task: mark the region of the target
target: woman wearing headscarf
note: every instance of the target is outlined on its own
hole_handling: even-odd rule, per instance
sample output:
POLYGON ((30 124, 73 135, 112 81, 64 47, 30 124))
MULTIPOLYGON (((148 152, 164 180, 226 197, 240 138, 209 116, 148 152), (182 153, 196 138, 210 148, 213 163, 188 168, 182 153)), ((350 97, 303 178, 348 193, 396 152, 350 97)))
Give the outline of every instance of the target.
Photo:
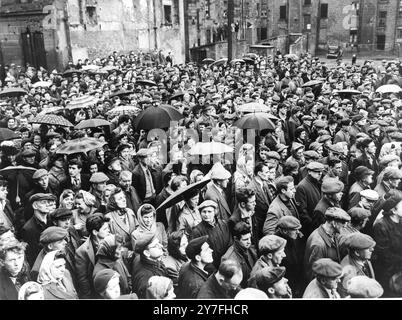
POLYGON ((167 236, 164 225, 160 222, 156 222, 156 211, 154 207, 150 204, 144 204, 138 209, 137 216, 139 220, 139 226, 133 231, 131 235, 131 239, 132 247, 134 251, 138 242, 141 242, 150 235, 154 235, 159 241, 162 244, 164 252, 166 252, 168 243, 167 236))
POLYGON ((46 254, 39 269, 38 282, 43 286, 44 296, 45 300, 64 300, 79 299, 76 291, 70 274, 65 265, 65 254, 58 250, 54 250, 46 254))
POLYGON ((122 259, 122 249, 123 249, 121 237, 114 235, 109 235, 100 242, 98 250, 96 256, 97 261, 94 268, 93 275, 94 280, 98 272, 105 269, 111 269, 117 272, 120 276, 120 288, 122 294, 129 294, 131 291, 131 276, 126 266, 122 259))
POLYGON ((153 299, 164 300, 173 299, 177 296, 174 293, 173 281, 170 279, 166 277, 160 276, 152 276, 148 281, 148 286, 146 290, 146 299, 153 299))
POLYGON ((170 234, 168 241, 168 255, 163 261, 164 265, 167 270, 169 278, 172 279, 176 288, 180 269, 183 264, 188 261, 185 251, 188 243, 188 239, 186 234, 185 234, 184 230, 180 230, 170 234))
POLYGON ((233 177, 234 185, 236 190, 243 187, 247 187, 250 183, 252 181, 254 168, 254 159, 251 155, 247 155, 243 157, 239 157, 238 162, 237 160, 236 170, 233 177))

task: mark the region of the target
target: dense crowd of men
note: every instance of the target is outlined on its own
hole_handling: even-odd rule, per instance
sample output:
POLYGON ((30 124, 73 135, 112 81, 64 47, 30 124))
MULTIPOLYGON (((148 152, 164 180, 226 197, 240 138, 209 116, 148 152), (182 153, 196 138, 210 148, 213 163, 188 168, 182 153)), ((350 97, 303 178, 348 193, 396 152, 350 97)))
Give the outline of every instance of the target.
POLYGON ((9 65, 0 78, 0 148, 0 299, 190 299, 371 298, 402 297, 402 199, 401 182, 402 102, 398 87, 402 82, 402 66, 399 61, 382 61, 379 66, 368 60, 361 64, 338 60, 331 66, 308 54, 263 56, 249 54, 242 60, 174 64, 172 56, 114 53, 106 58, 69 64, 64 72, 9 65), (181 119, 157 131, 139 129, 135 117, 150 108, 168 105, 181 113, 181 119), (263 105, 273 127, 242 130, 235 121, 247 116, 246 104, 252 108, 263 105), (79 129, 60 124, 38 123, 35 119, 44 114, 61 116, 76 126, 87 119, 109 121, 110 125, 79 129), (67 143, 93 138, 102 145, 86 152, 59 152, 67 143), (199 141, 232 148, 233 152, 215 151, 199 155, 192 152, 199 141), (83 97, 94 102, 73 108, 68 107, 83 97), (24 94, 6 94, 16 88, 25 90, 24 94), (177 195, 177 201, 167 206, 163 202, 177 195), (16 136, 6 137, 8 129, 16 136))

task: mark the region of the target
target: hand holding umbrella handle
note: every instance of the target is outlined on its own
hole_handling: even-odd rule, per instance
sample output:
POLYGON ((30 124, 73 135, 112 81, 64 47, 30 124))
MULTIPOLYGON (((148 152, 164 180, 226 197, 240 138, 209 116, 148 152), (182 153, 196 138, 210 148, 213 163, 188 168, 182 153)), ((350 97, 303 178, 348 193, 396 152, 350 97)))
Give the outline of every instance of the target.
POLYGON ((17 188, 16 193, 17 191, 16 196, 16 204, 19 205, 21 204, 21 200, 19 196, 19 180, 17 176, 17 188))

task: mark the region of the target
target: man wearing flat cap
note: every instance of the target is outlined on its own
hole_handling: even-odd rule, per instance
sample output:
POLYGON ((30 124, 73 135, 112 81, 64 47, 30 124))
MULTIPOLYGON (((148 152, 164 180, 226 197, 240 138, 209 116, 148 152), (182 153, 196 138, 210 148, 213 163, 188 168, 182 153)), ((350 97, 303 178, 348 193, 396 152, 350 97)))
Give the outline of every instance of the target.
POLYGON ((307 166, 308 175, 303 179, 301 180, 296 189, 295 199, 299 206, 300 214, 300 221, 302 225, 302 230, 306 237, 310 235, 313 230, 312 227, 312 215, 316 206, 320 200, 322 195, 321 192, 321 183, 322 173, 324 169, 324 165, 318 162, 310 162, 307 166))
POLYGON ((339 247, 339 235, 342 231, 348 221, 350 221, 350 217, 343 209, 335 207, 329 207, 325 213, 325 223, 320 226, 312 232, 307 241, 304 259, 304 266, 308 282, 312 279, 312 267, 315 261, 321 258, 329 258, 336 262, 340 263, 342 258, 339 247))
POLYGON ((305 290, 303 295, 303 299, 340 299, 341 297, 338 291, 338 284, 340 283, 342 274, 342 266, 338 263, 328 258, 322 258, 314 262, 312 269, 315 278, 311 281, 305 290))
MULTIPOLYGON (((39 242, 43 248, 39 253, 32 267, 31 272, 31 277, 35 282, 37 279, 40 267, 45 256, 48 253, 55 250, 59 250, 65 253, 65 248, 67 243, 66 239, 68 235, 67 230, 59 227, 54 226, 50 226, 42 232, 39 242)), ((69 261, 72 265, 66 263, 66 268, 68 265, 71 276, 75 274, 75 265, 74 261, 69 261)))
POLYGON ((213 258, 212 254, 213 252, 208 243, 208 235, 193 239, 189 242, 186 248, 186 256, 191 260, 184 264, 180 270, 178 279, 177 296, 178 299, 194 299, 197 297, 199 290, 208 278, 209 274, 205 269, 205 267, 213 262, 213 258))
POLYGON ((335 178, 327 178, 323 180, 321 187, 322 196, 320 200, 317 204, 314 210, 312 220, 312 228, 315 229, 325 222, 325 214, 326 210, 330 207, 342 207, 341 201, 343 196, 344 184, 339 179, 335 178))
POLYGON ((360 149, 362 151, 362 155, 355 159, 352 164, 351 169, 353 172, 357 167, 361 166, 364 166, 368 168, 373 171, 374 171, 374 176, 378 174, 379 167, 378 162, 376 158, 376 146, 374 141, 370 138, 365 138, 356 142, 356 147, 360 149))
POLYGON ((345 141, 349 146, 350 144, 350 136, 349 131, 351 123, 351 120, 349 119, 343 119, 340 124, 341 126, 341 130, 338 131, 335 135, 333 142, 334 144, 345 141))
POLYGON ((203 199, 213 201, 218 204, 217 217, 223 221, 227 221, 232 214, 232 210, 229 202, 226 195, 226 190, 231 174, 228 170, 227 171, 219 161, 212 168, 210 174, 211 180, 212 178, 212 183, 208 185, 203 199))
POLYGON ((349 190, 348 195, 348 208, 356 206, 359 202, 361 198, 360 192, 367 189, 372 189, 370 187, 373 183, 373 179, 374 171, 364 166, 358 166, 354 171, 354 176, 356 180, 352 185, 349 190))
POLYGON ((287 242, 285 248, 285 256, 283 259, 281 264, 286 268, 286 276, 289 280, 289 284, 293 291, 293 296, 299 298, 302 294, 304 289, 301 274, 303 274, 303 262, 305 246, 305 241, 303 235, 300 231, 301 227, 300 221, 296 217, 290 216, 284 216, 279 219, 275 235, 284 238, 287 242))
POLYGON ((258 270, 255 275, 256 285, 257 289, 261 290, 267 294, 270 299, 285 299, 292 298, 292 292, 291 288, 288 284, 288 280, 285 276, 285 272, 287 275, 287 271, 285 267, 272 267, 274 268, 265 267, 265 268, 258 270))
POLYGON ((140 253, 134 259, 131 272, 132 280, 132 288, 137 294, 140 299, 146 298, 146 290, 148 286, 148 280, 153 276, 162 276, 167 277, 167 271, 164 266, 162 261, 163 253, 163 246, 155 235, 151 234, 146 234, 141 242, 136 242, 136 251, 140 253))
MULTIPOLYGON (((32 195, 38 193, 44 193, 57 194, 57 190, 56 190, 49 185, 49 174, 47 170, 45 169, 39 169, 34 172, 34 173, 32 177, 34 184, 34 186, 32 190, 26 194, 25 198, 27 199, 27 202, 32 195)), ((31 217, 30 215, 29 218, 31 217)))
POLYGON ((26 255, 28 263, 29 263, 31 267, 34 263, 37 256, 41 249, 39 245, 40 235, 50 224, 48 215, 50 214, 51 208, 50 203, 56 200, 55 196, 51 194, 38 193, 31 196, 29 200, 32 206, 33 210, 33 215, 25 224, 22 228, 21 233, 21 237, 23 241, 29 243, 26 251, 26 255))
POLYGON ((255 277, 254 277, 257 271, 266 267, 279 267, 286 255, 285 253, 285 249, 287 241, 283 238, 276 235, 267 235, 260 239, 258 248, 260 256, 253 268, 250 274, 248 281, 248 286, 256 288, 255 277))
POLYGON ((356 276, 366 276, 370 278, 375 279, 374 270, 370 260, 375 247, 376 243, 370 236, 359 232, 349 234, 345 240, 345 244, 348 249, 348 253, 341 262, 341 266, 343 267, 343 274, 342 287, 347 290, 347 282, 352 278, 356 276))
POLYGON ((228 221, 224 221, 220 219, 217 215, 217 210, 218 206, 214 201, 210 200, 204 200, 198 207, 202 220, 199 224, 192 229, 190 236, 190 240, 196 238, 206 235, 208 235, 209 239, 209 243, 213 250, 214 266, 218 269, 221 258, 233 243, 232 235, 229 228, 228 221))
POLYGON ((397 168, 389 167, 388 167, 384 169, 382 177, 382 182, 378 184, 377 185, 374 189, 378 194, 380 198, 381 197, 382 197, 388 192, 392 189, 398 189, 400 185, 402 178, 402 171, 397 168))
POLYGON ((276 179, 276 185, 277 195, 270 205, 267 212, 265 221, 263 227, 263 234, 266 235, 275 233, 278 222, 281 217, 286 216, 292 216, 299 219, 299 213, 298 208, 294 200, 295 190, 293 177, 289 176, 284 176, 276 179))
POLYGON ((97 172, 93 174, 92 174, 89 180, 90 184, 91 182, 91 187, 89 192, 94 196, 96 200, 95 205, 96 209, 100 207, 102 203, 102 196, 104 189, 105 191, 106 184, 109 180, 108 176, 102 172, 97 172))

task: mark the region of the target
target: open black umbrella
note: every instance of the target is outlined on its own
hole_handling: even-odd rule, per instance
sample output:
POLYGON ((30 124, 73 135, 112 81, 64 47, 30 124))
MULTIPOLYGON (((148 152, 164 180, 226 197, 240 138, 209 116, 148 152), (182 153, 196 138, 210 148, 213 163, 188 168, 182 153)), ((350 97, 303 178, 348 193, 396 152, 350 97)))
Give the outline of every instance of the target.
POLYGON ((19 165, 17 166, 8 166, 0 170, 0 174, 10 181, 10 179, 15 181, 15 179, 17 183, 16 188, 16 201, 18 204, 21 200, 19 196, 19 181, 20 181, 17 177, 18 174, 22 171, 29 171, 34 172, 38 169, 32 167, 28 167, 19 165))
POLYGON ((214 62, 215 62, 215 60, 211 58, 206 58, 204 59, 203 59, 201 63, 204 64, 210 64, 214 62))
POLYGON ((347 97, 351 97, 353 95, 359 95, 363 92, 358 91, 360 90, 348 89, 344 89, 342 90, 338 90, 337 92, 342 99, 347 97))
POLYGON ((210 67, 223 65, 228 62, 228 58, 222 58, 216 61, 211 64, 210 63, 210 67))
POLYGON ((312 80, 310 81, 309 81, 303 84, 302 87, 308 87, 318 85, 323 83, 323 81, 321 80, 312 80))
POLYGON ((183 118, 183 115, 171 106, 167 105, 161 105, 159 106, 151 106, 142 111, 135 119, 133 125, 138 131, 139 129, 150 130, 156 128, 166 128, 170 127, 172 121, 177 121, 183 118))
POLYGON ((235 122, 234 122, 233 126, 235 126, 241 129, 246 129, 265 130, 263 129, 275 130, 275 125, 267 115, 266 113, 252 113, 244 116, 235 122))
POLYGON ((63 72, 63 77, 70 77, 74 74, 77 74, 78 75, 82 73, 83 72, 77 69, 69 69, 63 72))
POLYGON ((158 85, 153 81, 149 80, 138 80, 134 83, 140 85, 156 86, 158 85))
POLYGON ((28 94, 28 92, 21 88, 6 88, 0 92, 0 97, 16 97, 23 96, 28 94))
POLYGON ((185 197, 190 194, 195 190, 200 190, 207 184, 212 180, 211 179, 207 179, 191 184, 183 188, 178 190, 172 194, 156 209, 157 211, 162 210, 168 208, 181 201, 184 200, 185 197))
POLYGON ((20 135, 13 131, 7 128, 0 128, 0 142, 7 140, 17 139, 20 138, 20 135))

